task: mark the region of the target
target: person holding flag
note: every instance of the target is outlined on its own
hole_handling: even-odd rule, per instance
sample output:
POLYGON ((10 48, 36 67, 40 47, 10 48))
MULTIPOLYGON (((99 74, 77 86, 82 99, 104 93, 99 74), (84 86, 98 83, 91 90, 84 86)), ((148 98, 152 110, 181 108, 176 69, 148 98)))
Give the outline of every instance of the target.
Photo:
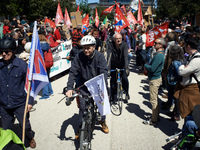
MULTIPOLYGON (((0 100, 1 110, 0 110, 2 125, 3 129, 11 129, 12 127, 14 116, 15 115, 21 127, 22 127, 25 107, 26 97, 27 95, 24 89, 25 85, 26 78, 27 66, 26 62, 19 58, 15 56, 16 48, 16 43, 14 39, 8 37, 1 40, 0 41, 0 50, 3 56, 3 60, 1 61, 0 62, 0 100)), ((25 128, 26 132, 26 138, 29 142, 31 148, 35 148, 36 147, 36 143, 33 137, 33 133, 29 120, 29 111, 31 110, 33 103, 33 97, 29 97, 29 99, 26 116, 26 124, 25 128)))
MULTIPOLYGON (((83 51, 78 54, 74 59, 72 63, 67 84, 67 92, 64 94, 68 97, 71 97, 73 92, 74 84, 78 75, 78 85, 75 85, 78 87, 82 85, 87 81, 103 73, 104 75, 105 81, 107 86, 107 78, 108 74, 107 63, 103 54, 95 50, 96 41, 94 37, 90 35, 85 35, 81 40, 81 44, 83 48, 83 51)), ((83 116, 83 114, 85 107, 85 102, 83 98, 80 98, 79 113, 79 120, 78 125, 80 130, 81 125, 81 121, 83 116)), ((108 133, 109 131, 108 127, 105 120, 106 116, 102 116, 102 120, 99 122, 102 126, 102 129, 104 133, 108 133)), ((82 86, 79 91, 82 93, 89 93, 89 92, 86 86, 82 86)), ((79 129, 75 137, 77 140, 79 137, 79 129)))

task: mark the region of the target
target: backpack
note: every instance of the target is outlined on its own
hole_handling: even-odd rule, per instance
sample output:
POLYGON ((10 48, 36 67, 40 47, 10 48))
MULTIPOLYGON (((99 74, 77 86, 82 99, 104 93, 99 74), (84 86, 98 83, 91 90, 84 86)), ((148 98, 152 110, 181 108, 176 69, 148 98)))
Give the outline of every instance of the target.
POLYGON ((181 64, 181 62, 180 61, 176 61, 177 66, 175 68, 175 61, 172 61, 169 67, 167 76, 167 80, 169 85, 174 85, 179 81, 181 81, 181 78, 178 73, 178 69, 181 64))
POLYGON ((49 51, 44 52, 44 60, 46 68, 49 68, 53 66, 53 55, 51 49, 47 50, 49 51))

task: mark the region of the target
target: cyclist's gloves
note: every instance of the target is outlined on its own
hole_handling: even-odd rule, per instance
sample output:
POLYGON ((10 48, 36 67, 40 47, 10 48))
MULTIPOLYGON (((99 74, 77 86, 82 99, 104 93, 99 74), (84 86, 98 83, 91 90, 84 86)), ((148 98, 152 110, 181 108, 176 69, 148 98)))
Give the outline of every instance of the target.
POLYGON ((129 77, 130 72, 128 67, 126 68, 125 69, 127 77, 128 75, 129 77))
POLYGON ((110 77, 110 69, 108 69, 108 77, 110 77))

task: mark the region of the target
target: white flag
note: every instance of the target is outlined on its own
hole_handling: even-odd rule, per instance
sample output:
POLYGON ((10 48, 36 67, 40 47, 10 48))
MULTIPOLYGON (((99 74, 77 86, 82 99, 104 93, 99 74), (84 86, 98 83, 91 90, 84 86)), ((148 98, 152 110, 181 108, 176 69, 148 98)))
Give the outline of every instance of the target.
POLYGON ((138 10, 138 5, 139 1, 137 0, 132 0, 131 4, 130 5, 131 10, 132 8, 132 12, 134 12, 138 10))
POLYGON ((91 94, 94 100, 97 105, 99 111, 101 115, 102 116, 103 116, 111 112, 110 109, 110 105, 108 97, 107 89, 105 83, 104 74, 100 74, 102 75, 99 75, 91 79, 86 82, 85 83, 86 86, 88 90, 91 94))

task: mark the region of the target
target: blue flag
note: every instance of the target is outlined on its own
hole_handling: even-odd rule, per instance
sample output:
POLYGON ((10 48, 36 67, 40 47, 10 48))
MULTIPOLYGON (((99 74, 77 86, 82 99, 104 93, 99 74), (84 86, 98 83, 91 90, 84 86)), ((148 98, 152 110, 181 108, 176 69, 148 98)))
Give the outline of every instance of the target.
POLYGON ((30 96, 34 97, 34 99, 35 99, 37 95, 43 87, 49 83, 49 82, 46 69, 44 60, 43 55, 43 53, 41 49, 38 33, 37 28, 37 23, 35 20, 34 26, 33 35, 32 39, 30 55, 29 59, 29 63, 28 65, 26 78, 25 89, 26 93, 28 90, 28 84, 30 80, 31 82, 30 96))

